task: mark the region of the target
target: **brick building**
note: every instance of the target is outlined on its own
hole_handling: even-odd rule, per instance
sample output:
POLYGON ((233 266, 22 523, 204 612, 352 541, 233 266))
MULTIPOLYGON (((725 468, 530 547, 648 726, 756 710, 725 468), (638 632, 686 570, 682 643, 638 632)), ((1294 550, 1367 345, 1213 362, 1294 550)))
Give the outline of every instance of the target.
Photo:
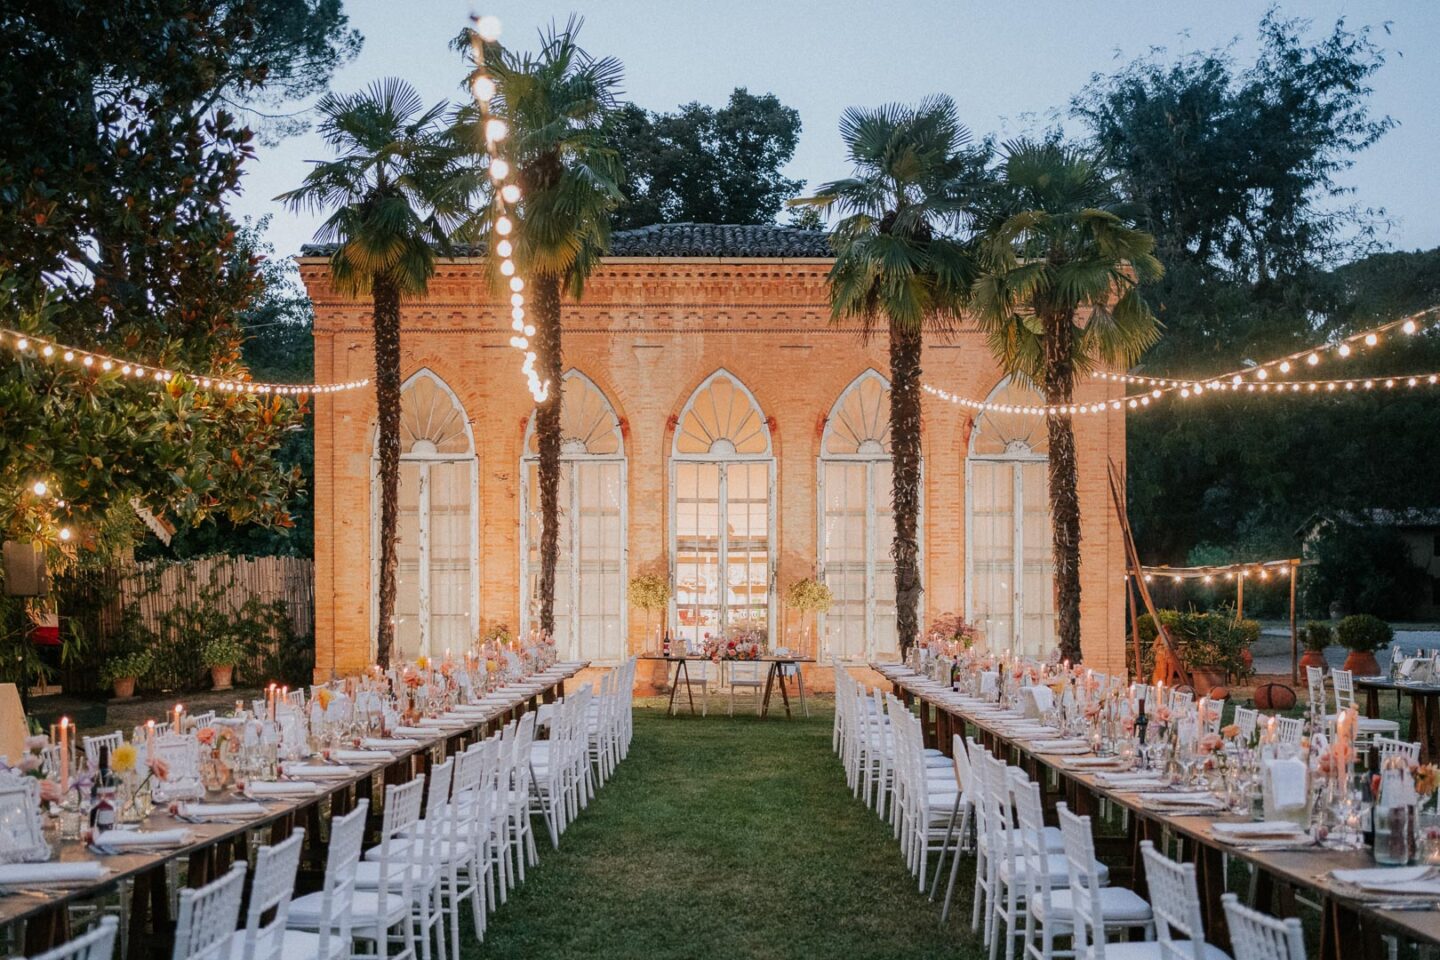
MULTIPOLYGON (((671 629, 692 637, 747 617, 767 622, 772 635, 828 659, 894 656, 893 581, 889 564, 888 362, 884 337, 863 344, 854 325, 831 325, 825 279, 830 263, 824 234, 779 227, 677 224, 620 232, 580 303, 566 302, 561 567, 557 579, 557 631, 563 655, 609 662, 649 646, 645 614, 625 602, 627 578, 643 572, 665 573, 677 589, 667 617, 671 629), (838 601, 817 623, 788 615, 778 597, 790 582, 814 574, 826 579, 838 601)), ((405 654, 465 647, 483 623, 528 628, 538 540, 530 401, 509 336, 509 308, 490 291, 479 260, 459 257, 441 262, 426 299, 403 305, 403 411, 398 639, 405 654)), ((980 414, 927 396, 923 422, 922 616, 961 608, 984 628, 992 647, 1048 653, 1054 634, 1043 420, 1022 415, 980 414)), ((315 418, 317 676, 356 670, 372 659, 376 531, 373 392, 353 391, 319 399, 315 418)), ((1084 531, 1082 633, 1087 662, 1121 669, 1124 625, 1123 554, 1106 482, 1106 457, 1124 460, 1124 417, 1118 413, 1076 418, 1084 531)), ((307 248, 299 263, 315 307, 315 367, 318 380, 349 380, 373 372, 369 305, 334 293, 325 249, 307 248)), ((977 332, 966 332, 924 349, 924 380, 960 395, 1033 402, 1033 394, 1000 378, 977 332)), ((1116 397, 1116 385, 1084 385, 1081 400, 1116 397)))

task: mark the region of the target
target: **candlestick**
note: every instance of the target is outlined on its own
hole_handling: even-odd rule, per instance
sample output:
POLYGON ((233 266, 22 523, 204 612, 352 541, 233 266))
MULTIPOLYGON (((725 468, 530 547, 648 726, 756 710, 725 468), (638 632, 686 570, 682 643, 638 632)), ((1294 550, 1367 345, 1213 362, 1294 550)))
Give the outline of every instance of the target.
POLYGON ((59 722, 60 728, 59 740, 60 744, 60 779, 62 794, 68 791, 70 768, 70 744, 68 732, 69 721, 67 717, 62 717, 59 722))

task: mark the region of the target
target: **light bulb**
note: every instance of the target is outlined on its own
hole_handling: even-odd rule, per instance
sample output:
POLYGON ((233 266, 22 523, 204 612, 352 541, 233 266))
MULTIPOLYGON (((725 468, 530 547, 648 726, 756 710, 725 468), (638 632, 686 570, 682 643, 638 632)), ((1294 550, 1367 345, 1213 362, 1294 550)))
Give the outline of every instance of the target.
POLYGON ((1339 347, 1337 351, 1342 358, 1350 356, 1351 350, 1350 344, 1342 343, 1339 347))
POLYGON ((107 371, 112 370, 113 366, 113 362, 107 359, 102 362, 101 366, 103 371, 107 371))
POLYGON ((502 181, 509 175, 510 167, 508 162, 502 158, 497 157, 492 159, 489 167, 489 172, 492 179, 496 181, 502 181))
POLYGON ((18 339, 16 345, 18 350, 25 350, 28 346, 28 339, 22 337, 18 339))
POLYGON ((523 337, 517 336, 511 337, 509 342, 512 347, 523 350, 528 346, 528 342, 523 337))
POLYGON ((1291 368, 1289 361, 1282 361, 1279 365, 1279 369, 1281 373, 1289 373, 1291 368))
POLYGON ((1402 331, 1407 334, 1414 334, 1417 329, 1416 322, 1412 319, 1410 319, 1405 321, 1402 327, 1402 331))
POLYGON ((1378 342, 1378 336, 1374 333, 1366 334, 1365 340, 1366 346, 1375 346, 1378 342))
POLYGON ((511 301, 513 307, 521 307, 524 303, 524 297, 518 291, 513 293, 512 292, 511 301))
POLYGON ((496 219, 494 227, 496 233, 502 236, 507 236, 513 231, 513 223, 509 217, 502 215, 496 219))
POLYGON ((508 203, 515 203, 521 198, 521 191, 518 185, 512 183, 504 186, 501 190, 501 197, 508 203))
POLYGON ((512 291, 518 292, 524 289, 524 282, 522 278, 516 276, 510 278, 509 284, 512 291))
POLYGON ((82 362, 84 366, 89 367, 93 365, 94 361, 94 357, 88 355, 83 358, 82 362))
POLYGON ((508 240, 500 240, 496 246, 496 254, 502 257, 511 257, 513 250, 513 244, 508 240))
POLYGON ((41 354, 47 358, 53 356, 54 352, 55 352, 53 346, 46 344, 42 349, 41 354))
POLYGON ((485 128, 485 135, 488 142, 496 142, 504 139, 508 133, 508 125, 502 120, 498 118, 492 118, 486 121, 485 128))
POLYGON ((71 530, 67 527, 62 527, 59 532, 59 539, 62 541, 69 541, 72 536, 71 530))
POLYGON ((1257 369, 1256 375, 1257 379, 1262 380, 1262 381, 1268 378, 1268 372, 1264 367, 1257 369))
POLYGON ((523 322, 525 315, 524 307, 516 307, 512 309, 512 319, 517 322, 523 322))
POLYGON ((36 481, 32 486, 32 492, 37 496, 41 497, 45 496, 48 491, 48 485, 43 481, 36 481))
POLYGON ((500 19, 494 15, 487 15, 478 18, 475 22, 475 30, 482 40, 488 43, 493 43, 497 41, 501 34, 502 27, 500 19))
POLYGON ((1311 366, 1315 366, 1319 364, 1320 358, 1317 353, 1311 353, 1307 358, 1307 363, 1311 366))
POLYGON ((515 271, 515 267, 513 261, 506 259, 501 262, 500 267, 500 271, 503 275, 508 277, 514 275, 515 271))
POLYGON ((491 77, 483 74, 477 74, 472 82, 472 93, 477 100, 484 102, 490 101, 496 94, 497 90, 495 82, 491 77))
POLYGON ((524 333, 526 337, 533 337, 535 334, 535 329, 533 325, 526 324, 524 328, 524 333))
POLYGON ((63 355, 63 359, 67 361, 73 361, 75 356, 74 352, 70 350, 66 350, 63 355))
POLYGON ((523 333, 525 330, 525 324, 522 318, 516 318, 512 320, 512 330, 518 333, 523 333))

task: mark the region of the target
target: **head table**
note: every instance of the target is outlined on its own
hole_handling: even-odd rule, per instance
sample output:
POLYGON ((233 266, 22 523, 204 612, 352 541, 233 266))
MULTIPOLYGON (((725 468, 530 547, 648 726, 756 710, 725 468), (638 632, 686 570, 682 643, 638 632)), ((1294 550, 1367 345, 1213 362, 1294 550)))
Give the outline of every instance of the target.
POLYGON ((1068 758, 1036 752, 1025 740, 1008 737, 955 702, 955 695, 943 685, 898 663, 873 663, 869 666, 892 682, 896 695, 921 714, 929 744, 951 756, 953 737, 971 733, 990 750, 1025 768, 1046 793, 1047 804, 1062 798, 1076 814, 1094 814, 1101 798, 1128 811, 1128 833, 1125 837, 1097 838, 1097 847, 1127 861, 1126 868, 1111 871, 1116 880, 1128 877, 1132 888, 1143 895, 1146 889, 1139 843, 1149 838, 1159 846, 1165 832, 1179 840, 1185 859, 1195 862, 1208 941, 1225 948, 1229 944, 1220 896, 1225 892, 1225 858, 1248 862, 1254 869, 1250 895, 1255 907, 1283 916, 1295 915, 1294 891, 1305 890, 1322 905, 1321 960, 1379 960, 1387 955, 1381 933, 1399 936, 1404 941, 1440 944, 1440 904, 1429 904, 1426 909, 1391 909, 1330 877, 1331 870, 1376 866, 1368 850, 1337 850, 1320 847, 1277 850, 1256 850, 1220 841, 1213 830, 1214 823, 1246 819, 1229 815, 1180 815, 1147 810, 1138 793, 1101 784, 1095 773, 1065 765, 1068 758))
MULTIPOLYGON (((792 719, 790 700, 786 683, 787 668, 794 668, 798 672, 798 665, 816 662, 813 657, 784 654, 766 654, 750 659, 723 659, 715 661, 710 657, 700 654, 667 654, 654 651, 640 654, 637 659, 673 663, 675 667, 666 715, 674 716, 677 693, 683 682, 689 701, 691 715, 696 713, 694 700, 689 681, 690 677, 688 663, 695 662, 715 662, 726 664, 749 663, 764 663, 768 665, 761 710, 762 719, 767 717, 773 692, 778 686, 784 704, 786 719, 792 719)), ((801 708, 806 710, 803 678, 798 684, 801 708)))
POLYGON ((146 832, 183 828, 191 834, 186 842, 170 848, 100 854, 82 841, 54 840, 52 862, 100 861, 110 873, 96 881, 0 887, 0 927, 25 922, 25 953, 35 955, 68 939, 68 905, 109 892, 119 881, 133 880, 134 887, 128 921, 131 945, 145 944, 155 956, 169 956, 170 917, 166 881, 167 865, 173 861, 186 860, 186 882, 194 888, 220 876, 236 861, 247 857, 251 835, 261 830, 264 842, 280 842, 298 826, 306 829, 307 864, 324 864, 323 823, 351 811, 360 799, 371 799, 372 828, 379 825, 384 785, 405 783, 475 740, 485 738, 522 714, 564 696, 566 682, 590 664, 584 661, 562 663, 497 692, 510 694, 467 727, 438 729, 429 737, 406 737, 419 741, 415 746, 389 748, 390 759, 367 764, 347 762, 355 773, 342 777, 316 779, 317 790, 302 795, 251 797, 231 795, 207 798, 222 802, 254 799, 265 809, 262 814, 241 819, 205 822, 186 821, 158 806, 137 828, 146 832))

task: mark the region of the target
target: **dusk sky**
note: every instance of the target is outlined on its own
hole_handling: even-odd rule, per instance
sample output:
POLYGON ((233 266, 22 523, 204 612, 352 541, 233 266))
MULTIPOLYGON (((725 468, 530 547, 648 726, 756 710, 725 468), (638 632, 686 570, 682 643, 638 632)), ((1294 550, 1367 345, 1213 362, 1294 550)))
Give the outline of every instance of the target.
MULTIPOLYGON (((721 105, 736 85, 774 94, 800 112, 803 126, 799 147, 786 173, 812 185, 847 173, 836 122, 845 106, 916 100, 935 91, 953 95, 972 131, 1007 136, 1043 126, 1097 72, 1109 72, 1156 46, 1177 53, 1229 44, 1241 63, 1254 58, 1256 27, 1267 5, 1239 0, 1205 2, 1029 0, 1005 4, 908 0, 903 3, 647 0, 600 0, 562 5, 497 0, 479 12, 501 16, 508 46, 533 45, 537 27, 575 11, 586 18, 581 43, 594 54, 618 56, 625 65, 624 97, 652 110, 668 110, 692 100, 721 105)), ((1313 18, 1312 36, 1318 36, 1342 16, 1352 28, 1371 25, 1389 60, 1373 81, 1372 111, 1392 116, 1399 124, 1341 177, 1362 205, 1385 208, 1396 224, 1383 238, 1394 250, 1440 246, 1440 191, 1433 186, 1440 149, 1440 59, 1434 52, 1440 33, 1440 4, 1422 0, 1387 2, 1292 1, 1280 7, 1285 15, 1313 18)), ((366 40, 361 55, 333 79, 333 89, 349 92, 390 74, 406 77, 429 101, 459 97, 463 66, 447 44, 465 24, 471 7, 455 0, 346 0, 345 9, 366 40)), ((271 198, 301 182, 311 160, 326 158, 329 150, 313 132, 259 151, 234 210, 241 216, 273 215, 269 236, 280 255, 294 254, 314 233, 316 217, 291 213, 271 198)))

